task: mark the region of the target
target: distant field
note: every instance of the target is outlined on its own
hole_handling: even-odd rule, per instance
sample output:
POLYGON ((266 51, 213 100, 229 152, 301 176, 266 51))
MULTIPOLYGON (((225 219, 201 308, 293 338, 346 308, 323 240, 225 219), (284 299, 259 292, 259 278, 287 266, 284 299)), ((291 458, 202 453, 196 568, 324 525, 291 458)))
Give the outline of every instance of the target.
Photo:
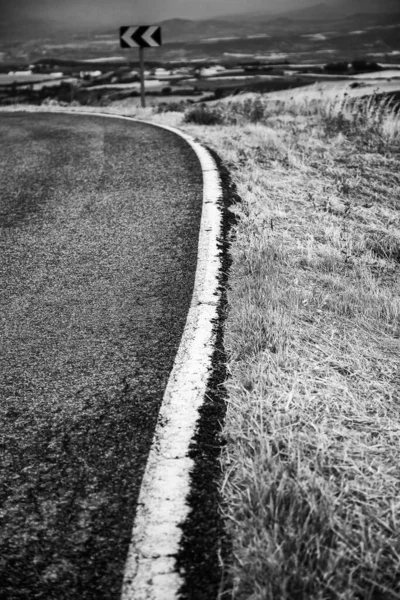
MULTIPOLYGON (((378 72, 358 74, 353 77, 360 79, 385 79, 400 78, 400 68, 396 69, 385 70, 378 72)), ((396 66, 398 65, 393 65, 396 66)))
POLYGON ((17 76, 5 74, 0 74, 0 85, 6 85, 11 84, 14 82, 23 83, 21 82, 32 83, 41 81, 46 77, 42 74, 30 75, 19 75, 17 76))
MULTIPOLYGON (((373 80, 359 81, 351 81, 347 80, 337 81, 318 81, 311 85, 305 86, 296 92, 296 98, 305 102, 324 99, 331 101, 335 99, 349 97, 359 97, 383 94, 392 94, 400 91, 400 79, 390 81, 381 81, 377 82, 373 80)), ((290 95, 289 91, 281 90, 273 93, 271 97, 275 100, 290 100, 290 95)))
POLYGON ((49 74, 43 74, 21 75, 16 75, 0 74, 0 85, 10 85, 15 82, 19 84, 24 83, 30 84, 37 83, 45 81, 53 81, 63 79, 63 77, 57 76, 56 77, 49 74))

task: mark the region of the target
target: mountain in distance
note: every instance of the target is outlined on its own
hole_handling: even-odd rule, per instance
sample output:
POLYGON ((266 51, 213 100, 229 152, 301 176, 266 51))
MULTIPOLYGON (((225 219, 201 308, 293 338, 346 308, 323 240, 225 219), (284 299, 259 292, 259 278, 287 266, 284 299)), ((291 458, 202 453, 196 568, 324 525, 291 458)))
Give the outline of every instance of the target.
POLYGON ((336 4, 329 4, 322 2, 317 4, 306 7, 302 9, 298 9, 286 12, 284 15, 287 18, 293 19, 310 20, 328 20, 340 17, 341 16, 345 16, 343 12, 338 7, 336 4))
POLYGON ((219 19, 199 20, 177 19, 169 19, 161 22, 162 34, 164 43, 183 42, 197 41, 202 40, 210 42, 232 38, 238 38, 250 36, 267 35, 268 19, 254 21, 254 22, 243 17, 239 22, 235 20, 230 20, 224 21, 219 19))
POLYGON ((37 38, 45 38, 57 34, 64 29, 62 24, 50 22, 42 19, 29 17, 19 18, 4 18, 0 20, 0 39, 2 43, 10 41, 17 42, 21 40, 27 40, 37 38))
POLYGON ((400 10, 399 0, 342 0, 339 2, 323 2, 299 9, 285 12, 284 15, 291 18, 310 19, 336 19, 345 18, 355 14, 372 14, 381 15, 384 13, 398 13, 400 10))
POLYGON ((399 13, 400 9, 400 5, 398 0, 341 0, 338 4, 334 4, 340 12, 346 16, 349 15, 358 13, 362 14, 373 13, 379 14, 386 13, 399 13))
MULTIPOLYGON (((344 18, 356 14, 371 14, 381 15, 385 13, 400 13, 400 0, 341 0, 338 2, 335 0, 326 2, 308 3, 298 8, 282 11, 267 11, 245 12, 226 17, 225 20, 246 21, 286 19, 315 20, 327 20, 344 18)), ((221 17, 221 21, 225 18, 221 17)))
MULTIPOLYGON (((225 21, 212 19, 199 21, 179 18, 164 20, 160 24, 162 28, 163 39, 166 41, 172 41, 177 40, 182 41, 186 39, 190 40, 194 38, 199 39, 204 39, 218 37, 229 37, 238 35, 238 24, 230 21, 225 21)), ((250 30, 255 29, 250 24, 250 30)))
POLYGON ((321 31, 321 27, 328 27, 337 30, 358 29, 364 27, 385 24, 400 23, 400 9, 399 0, 342 0, 338 2, 322 2, 298 9, 275 14, 265 13, 243 13, 240 19, 235 15, 224 20, 221 18, 205 20, 171 19, 162 22, 163 36, 165 43, 220 39, 231 37, 243 37, 261 35, 274 35, 302 33, 312 33, 316 31, 321 31))

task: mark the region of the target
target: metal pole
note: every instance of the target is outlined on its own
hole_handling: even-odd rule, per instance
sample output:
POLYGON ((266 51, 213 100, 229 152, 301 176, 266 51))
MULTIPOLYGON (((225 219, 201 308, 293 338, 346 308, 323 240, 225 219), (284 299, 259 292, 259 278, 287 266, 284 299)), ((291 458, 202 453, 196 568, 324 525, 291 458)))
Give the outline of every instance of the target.
POLYGON ((144 49, 143 47, 139 47, 140 72, 141 86, 141 105, 144 109, 145 107, 145 91, 144 70, 144 49))

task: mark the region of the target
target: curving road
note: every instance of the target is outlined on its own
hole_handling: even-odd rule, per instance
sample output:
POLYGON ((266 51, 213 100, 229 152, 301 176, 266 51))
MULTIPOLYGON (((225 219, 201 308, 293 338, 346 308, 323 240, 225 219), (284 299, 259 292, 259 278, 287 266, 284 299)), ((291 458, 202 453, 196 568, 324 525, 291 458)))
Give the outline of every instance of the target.
POLYGON ((193 287, 202 199, 202 175, 197 158, 189 146, 173 134, 147 125, 93 116, 13 113, 0 115, 0 432, 1 454, 0 495, 0 597, 7 599, 118 599, 139 489, 164 389, 183 330, 193 287))

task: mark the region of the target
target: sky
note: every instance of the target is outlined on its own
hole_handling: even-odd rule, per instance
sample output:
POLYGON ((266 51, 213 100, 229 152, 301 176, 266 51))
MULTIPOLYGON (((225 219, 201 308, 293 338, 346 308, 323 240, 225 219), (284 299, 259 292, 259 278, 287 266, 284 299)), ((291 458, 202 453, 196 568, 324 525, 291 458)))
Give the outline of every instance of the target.
POLYGON ((8 19, 29 18, 51 20, 68 25, 77 23, 98 25, 135 24, 145 24, 156 23, 162 20, 179 17, 183 18, 202 19, 225 15, 259 11, 272 12, 305 6, 312 4, 314 0, 0 0, 0 19, 8 19))

